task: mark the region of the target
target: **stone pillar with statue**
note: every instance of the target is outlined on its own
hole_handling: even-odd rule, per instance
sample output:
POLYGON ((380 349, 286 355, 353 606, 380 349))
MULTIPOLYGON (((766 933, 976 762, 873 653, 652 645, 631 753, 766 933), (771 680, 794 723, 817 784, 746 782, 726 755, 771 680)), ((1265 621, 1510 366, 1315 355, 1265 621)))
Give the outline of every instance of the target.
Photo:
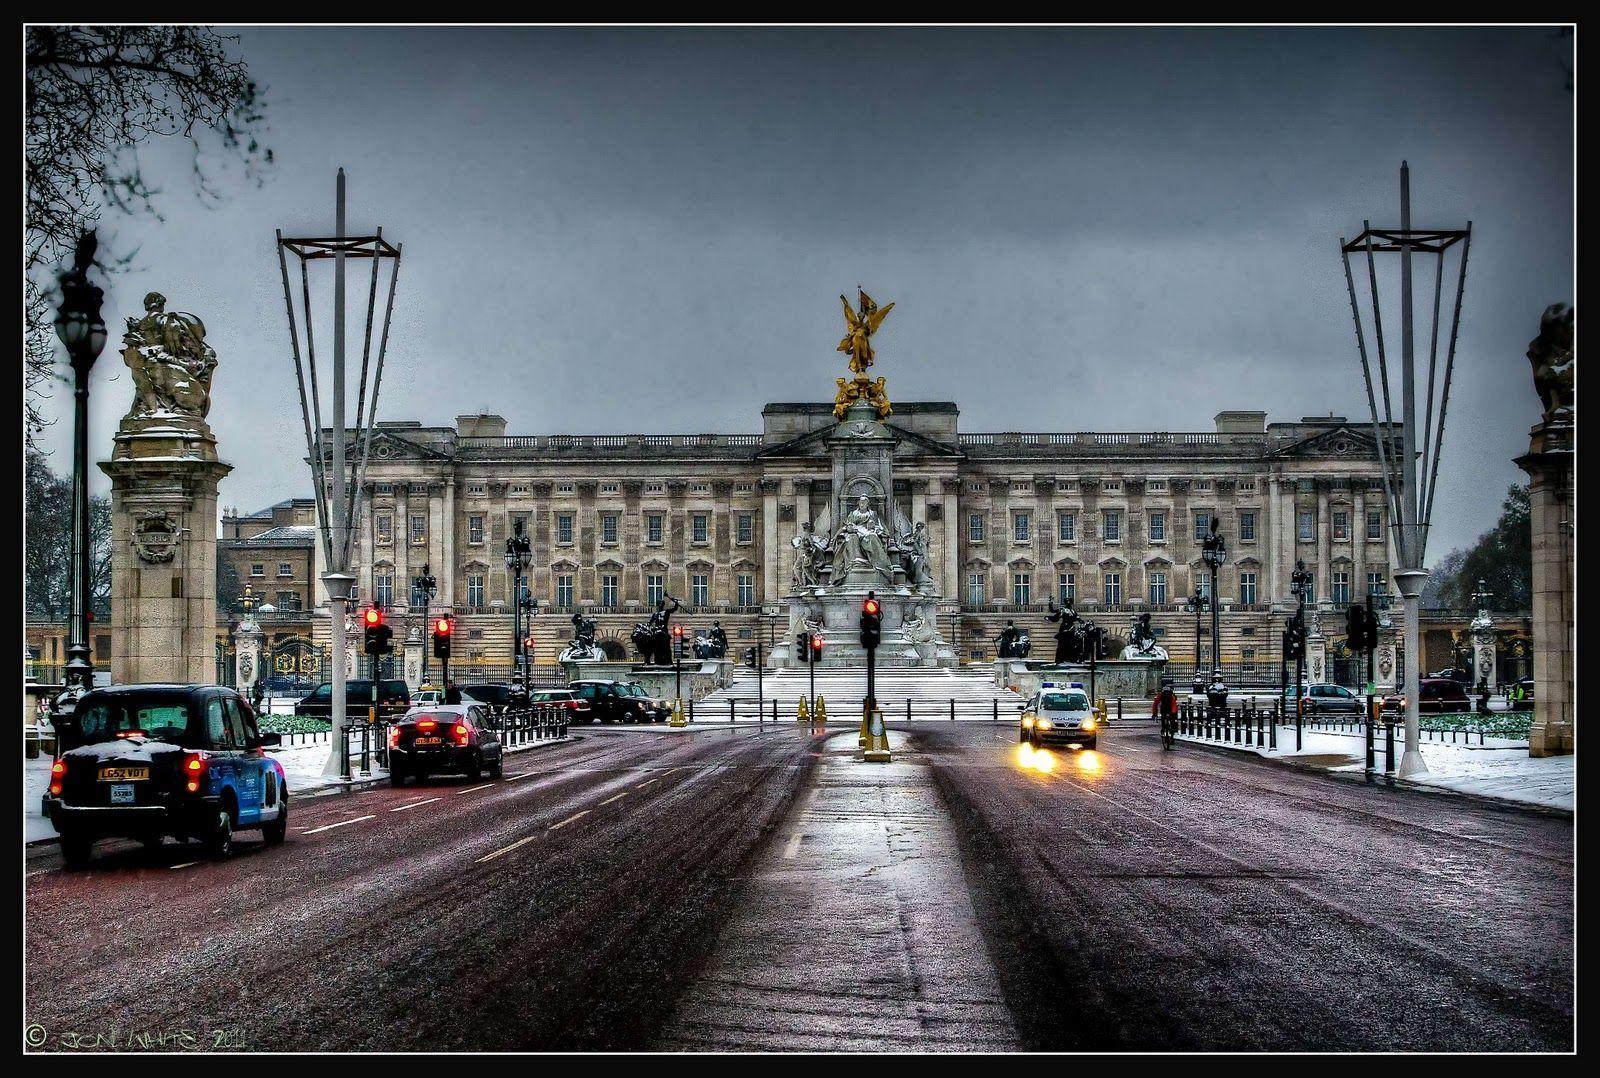
POLYGON ((1542 313, 1540 333, 1530 344, 1527 354, 1544 411, 1541 420, 1531 429, 1529 452, 1515 461, 1528 474, 1532 543, 1532 611, 1534 712, 1530 733, 1530 756, 1539 757, 1567 754, 1575 751, 1574 662, 1575 397, 1575 319, 1572 307, 1555 303, 1542 313))
POLYGON ((131 373, 134 401, 116 430, 112 458, 99 464, 112 481, 111 675, 115 683, 211 683, 215 677, 217 484, 232 468, 217 458, 216 440, 206 422, 216 353, 205 341, 206 326, 195 315, 165 311, 166 298, 154 291, 145 297, 143 318, 128 318, 122 355, 131 373))
POLYGON ((253 698, 255 685, 268 673, 263 669, 262 648, 263 634, 256 619, 257 601, 251 585, 247 583, 240 601, 241 617, 235 632, 235 688, 248 698, 253 698))

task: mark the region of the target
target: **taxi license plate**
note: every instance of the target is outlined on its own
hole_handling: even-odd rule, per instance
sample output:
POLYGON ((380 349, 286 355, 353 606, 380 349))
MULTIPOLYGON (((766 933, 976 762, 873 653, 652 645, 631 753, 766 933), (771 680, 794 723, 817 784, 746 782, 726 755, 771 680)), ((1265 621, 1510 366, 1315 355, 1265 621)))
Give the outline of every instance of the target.
POLYGON ((110 800, 112 804, 132 804, 135 800, 135 787, 130 784, 117 784, 110 787, 110 800))
POLYGON ((414 744, 421 746, 436 745, 440 745, 443 739, 436 737, 420 737, 415 739, 414 744))
POLYGON ((111 782, 122 782, 148 780, 149 776, 149 766, 128 766, 126 767, 106 767, 101 769, 99 776, 100 781, 111 782))

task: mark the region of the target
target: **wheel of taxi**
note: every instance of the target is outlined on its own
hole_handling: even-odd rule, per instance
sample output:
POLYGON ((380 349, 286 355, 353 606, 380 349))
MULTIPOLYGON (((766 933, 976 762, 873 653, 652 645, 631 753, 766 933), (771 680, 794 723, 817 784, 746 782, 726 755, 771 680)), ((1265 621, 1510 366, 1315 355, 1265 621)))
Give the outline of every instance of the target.
POLYGON ((267 844, 280 844, 285 840, 287 832, 289 815, 289 800, 287 791, 279 779, 278 796, 280 810, 277 819, 264 825, 262 829, 263 838, 267 844))
POLYGON ((223 858, 231 855, 233 843, 233 817, 226 806, 220 806, 217 811, 217 818, 213 821, 211 830, 203 840, 208 854, 215 858, 223 858))
POLYGON ((87 866, 90 860, 93 840, 85 836, 62 834, 59 841, 61 853, 65 866, 69 869, 79 869, 87 866))

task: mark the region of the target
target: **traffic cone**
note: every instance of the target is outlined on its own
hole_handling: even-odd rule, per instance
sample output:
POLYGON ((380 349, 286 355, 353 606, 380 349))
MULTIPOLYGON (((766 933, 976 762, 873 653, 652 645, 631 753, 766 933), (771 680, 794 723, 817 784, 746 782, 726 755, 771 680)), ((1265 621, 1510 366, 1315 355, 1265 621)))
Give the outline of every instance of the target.
POLYGON ((809 712, 806 697, 802 696, 799 700, 797 712, 797 723, 809 725, 809 712))
POLYGON ((668 724, 671 727, 686 727, 688 723, 685 715, 681 698, 676 698, 674 702, 673 711, 668 724))
POLYGON ((827 720, 825 702, 825 697, 817 696, 814 722, 820 726, 825 726, 827 720))
POLYGON ((891 756, 886 732, 881 711, 874 709, 871 715, 868 727, 868 743, 863 754, 863 759, 868 762, 890 762, 891 756))

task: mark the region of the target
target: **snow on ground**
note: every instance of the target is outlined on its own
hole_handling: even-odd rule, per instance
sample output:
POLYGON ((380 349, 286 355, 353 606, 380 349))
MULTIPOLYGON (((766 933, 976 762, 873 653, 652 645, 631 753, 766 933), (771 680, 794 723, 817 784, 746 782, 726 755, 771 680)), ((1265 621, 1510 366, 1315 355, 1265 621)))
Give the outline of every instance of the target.
MULTIPOLYGON (((1575 808, 1575 755, 1530 758, 1527 743, 1489 737, 1483 746, 1424 740, 1419 747, 1429 772, 1405 781, 1424 787, 1570 811, 1575 808)), ((1278 750, 1231 744, 1222 746, 1271 758, 1316 758, 1321 769, 1339 773, 1361 773, 1365 766, 1365 733, 1304 729, 1299 753, 1295 752, 1293 724, 1278 726, 1278 750)), ((1383 739, 1376 739, 1376 766, 1381 773, 1384 765, 1383 739)), ((1396 741, 1397 758, 1403 751, 1403 743, 1396 741)))

